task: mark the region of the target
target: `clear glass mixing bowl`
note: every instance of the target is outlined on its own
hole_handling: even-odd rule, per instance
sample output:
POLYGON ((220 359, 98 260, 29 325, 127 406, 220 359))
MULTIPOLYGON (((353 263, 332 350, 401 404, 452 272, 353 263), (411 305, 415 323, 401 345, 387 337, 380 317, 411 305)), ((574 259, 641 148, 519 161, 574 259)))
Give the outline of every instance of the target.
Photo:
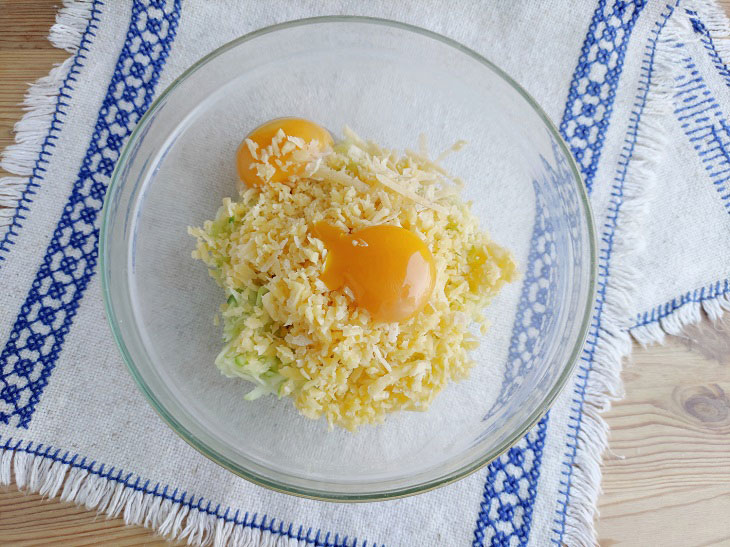
POLYGON ((119 160, 107 196, 101 238, 101 272, 108 317, 127 366, 150 403, 179 435, 208 457, 242 477, 280 491, 317 498, 354 501, 404 496, 446 484, 480 468, 515 443, 547 410, 572 370, 586 333, 594 283, 594 235, 587 197, 574 163, 553 125, 534 100, 499 68, 472 51, 442 36, 403 24, 362 18, 331 17, 292 22, 260 30, 223 46, 191 67, 160 96, 137 126, 119 160), (363 427, 356 435, 301 417, 288 399, 264 398, 254 402, 243 401, 244 382, 223 378, 212 362, 222 345, 220 328, 211 321, 224 296, 200 263, 189 256, 195 244, 185 229, 212 217, 224 196, 235 196, 234 152, 245 134, 264 121, 281 116, 300 116, 319 122, 337 135, 345 124, 363 136, 393 148, 413 147, 423 132, 436 152, 463 138, 470 144, 445 162, 447 167, 466 181, 466 195, 492 238, 513 251, 524 277, 502 292, 486 312, 493 325, 482 341, 470 378, 445 388, 428 412, 392 414, 383 425, 363 427))

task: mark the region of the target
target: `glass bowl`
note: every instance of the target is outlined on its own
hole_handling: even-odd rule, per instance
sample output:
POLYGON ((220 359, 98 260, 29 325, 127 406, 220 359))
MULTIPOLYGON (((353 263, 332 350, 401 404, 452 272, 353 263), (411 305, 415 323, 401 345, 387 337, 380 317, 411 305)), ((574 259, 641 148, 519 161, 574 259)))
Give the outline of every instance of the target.
POLYGON ((213 461, 258 484, 287 493, 328 500, 359 501, 404 496, 447 484, 480 468, 509 448, 546 412, 570 374, 586 334, 594 284, 594 234, 586 193, 570 154, 547 116, 525 91, 497 67, 469 49, 434 33, 396 22, 353 17, 331 17, 296 21, 263 29, 226 44, 191 67, 164 92, 143 117, 123 151, 106 198, 101 240, 101 273, 108 318, 122 354, 137 384, 156 410, 181 437, 213 461), (290 400, 269 396, 250 403, 242 399, 250 385, 222 377, 212 362, 222 346, 221 329, 212 322, 224 297, 201 263, 190 258, 194 242, 185 229, 213 217, 223 197, 236 195, 235 151, 244 135, 266 120, 297 115, 320 123, 337 135, 346 124, 363 136, 398 150, 416 146, 420 132, 427 136, 432 151, 442 150, 461 138, 470 144, 444 161, 447 168, 466 181, 466 195, 491 238, 512 250, 523 278, 505 289, 485 312, 492 324, 475 353, 477 363, 468 379, 446 387, 427 412, 392 413, 383 425, 363 427, 355 434, 300 416, 290 400))

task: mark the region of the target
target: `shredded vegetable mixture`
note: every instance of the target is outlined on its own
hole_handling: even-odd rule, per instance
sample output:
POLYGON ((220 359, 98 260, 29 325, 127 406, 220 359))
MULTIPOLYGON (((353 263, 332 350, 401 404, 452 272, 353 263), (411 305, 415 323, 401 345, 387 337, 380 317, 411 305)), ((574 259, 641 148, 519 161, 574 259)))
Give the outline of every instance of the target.
MULTIPOLYGON (((509 252, 492 242, 459 194, 463 183, 449 175, 436 160, 427 159, 425 150, 400 154, 362 140, 346 128, 344 139, 322 153, 281 133, 275 146, 308 165, 298 177, 243 190, 238 200, 225 199, 214 220, 188 231, 198 239, 194 257, 203 261, 228 298, 221 307, 224 343, 215 365, 228 377, 240 377, 256 385, 246 396, 250 401, 268 393, 290 397, 302 415, 315 419, 325 416, 329 423, 352 430, 363 424, 382 422, 387 413, 399 410, 424 410, 449 381, 464 379, 474 364, 468 352, 479 344, 468 328, 476 322, 484 332, 488 326, 482 311, 503 284, 516 279, 516 268, 509 252), (428 304, 412 318, 396 323, 375 322, 364 309, 354 306, 350 289, 330 291, 321 280, 327 251, 321 241, 313 236, 311 227, 321 220, 351 232, 369 226, 388 224, 409 229, 428 245, 436 267, 436 282, 428 304)), ((446 152, 458 150, 460 142, 446 152)))

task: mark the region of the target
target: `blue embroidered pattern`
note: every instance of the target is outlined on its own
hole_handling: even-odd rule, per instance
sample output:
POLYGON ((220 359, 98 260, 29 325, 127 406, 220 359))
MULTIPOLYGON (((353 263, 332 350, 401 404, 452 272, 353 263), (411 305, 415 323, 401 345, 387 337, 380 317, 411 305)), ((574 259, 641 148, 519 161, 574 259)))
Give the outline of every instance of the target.
POLYGON ((499 457, 488 466, 487 476, 472 545, 478 547, 485 545, 485 539, 491 547, 509 547, 513 545, 526 545, 528 541, 534 502, 537 492, 537 484, 540 472, 540 464, 547 430, 548 416, 544 416, 533 429, 505 454, 499 457))
POLYGON ((569 90, 568 99, 560 127, 561 134, 568 144, 584 178, 587 189, 591 191, 605 136, 610 120, 614 101, 629 39, 636 21, 647 0, 615 1, 609 9, 606 0, 600 0, 594 13, 569 90))
MULTIPOLYGON (((514 325, 500 393, 485 419, 502 406, 506 404, 543 353, 538 336, 550 318, 557 292, 551 288, 555 283, 557 251, 555 244, 555 229, 544 200, 541 187, 559 187, 571 183, 573 178, 566 161, 554 141, 553 148, 555 167, 543 157, 543 181, 534 181, 536 200, 536 216, 528 256, 528 268, 526 272, 514 325)), ((528 538, 548 419, 546 415, 522 440, 488 466, 483 496, 474 532, 473 546, 482 546, 487 538, 492 546, 510 546, 513 540, 525 545, 528 538)))
MULTIPOLYGON (((703 78, 698 71, 692 57, 688 55, 682 59, 681 71, 675 79, 674 113, 682 128, 699 157, 726 210, 730 215, 730 151, 730 127, 717 101, 703 78)), ((700 21, 695 19, 695 29, 704 27, 700 21)), ((678 42, 675 47, 685 49, 684 44, 678 42)))
POLYGON ((106 188, 124 142, 153 99, 155 88, 174 39, 180 12, 179 0, 138 0, 134 2, 126 41, 119 57, 96 123, 93 135, 71 193, 25 301, 22 306, 0 356, 0 422, 9 424, 14 416, 18 427, 27 427, 35 408, 48 381, 85 290, 94 273, 98 255, 98 218, 101 211, 106 188))
POLYGON ((541 187, 558 186, 571 182, 573 178, 565 159, 558 151, 554 150, 555 168, 543 157, 544 179, 541 183, 533 182, 536 199, 535 225, 533 229, 525 274, 509 347, 507 361, 499 394, 485 418, 489 417, 499 408, 505 405, 519 387, 535 362, 541 359, 543 348, 539 347, 539 333, 542 332, 554 309, 558 291, 552 289, 555 284, 557 250, 555 244, 555 230, 552 220, 547 212, 541 187))
POLYGON ((51 116, 50 127, 41 145, 41 149, 25 188, 23 190, 8 227, 0 240, 0 267, 5 259, 5 256, 22 226, 28 206, 32 201, 41 180, 43 180, 47 165, 66 114, 67 102, 71 97, 77 77, 84 65, 84 61, 98 26, 100 9, 103 4, 100 0, 94 0, 90 10, 89 19, 80 41, 79 46, 68 72, 60 87, 54 110, 51 116))
POLYGON ((730 86, 730 70, 725 62, 721 58, 709 31, 699 17, 696 11, 685 9, 685 13, 689 16, 694 32, 702 36, 700 39, 715 67, 719 73, 725 80, 727 85, 730 86))
MULTIPOLYGON (((638 17, 646 4, 645 0, 624 1, 617 0, 608 8, 606 0, 599 0, 591 22, 571 84, 560 130, 578 164, 589 192, 591 190, 610 117, 629 39, 638 17)), ((504 455, 490 465, 485 486, 484 497, 474 533, 474 545, 491 545, 498 546, 525 545, 528 539, 536 488, 530 490, 520 500, 520 510, 515 513, 520 523, 511 522, 511 532, 504 531, 509 527, 493 514, 495 509, 512 502, 501 500, 507 494, 502 486, 525 477, 538 478, 547 421, 546 416, 531 433, 512 450, 522 451, 523 462, 529 462, 529 467, 505 464, 511 455, 504 455), (491 472, 500 465, 510 481, 495 485, 496 474, 491 472)), ((552 276, 547 269, 534 278, 532 267, 526 277, 511 341, 509 359, 500 395, 495 406, 504 403, 530 369, 538 349, 529 333, 529 327, 540 326, 546 315, 541 306, 550 291, 540 292, 552 276), (531 291, 536 291, 536 298, 531 297, 531 291)), ((549 245, 553 244, 548 225, 550 220, 537 218, 533 233, 532 252, 535 242, 543 241, 549 245)), ((574 420, 568 450, 573 452, 566 474, 569 478, 576 448, 575 443, 580 425, 580 414, 574 420)), ((587 380, 588 367, 584 365, 577 378, 584 384, 578 398, 574 399, 574 412, 580 413, 587 380)), ((559 161, 554 169, 546 162, 549 175, 556 183, 564 178, 567 167, 559 161)), ((563 519, 569 496, 569 483, 564 483, 563 519)), ((591 326, 594 346, 597 339, 598 319, 591 326)), ((584 350, 583 360, 592 359, 593 349, 584 350)), ((616 221, 618 210, 616 206, 612 222, 616 221)))
POLYGON ((578 449, 578 439, 582 428, 583 408, 589 375, 593 367, 594 356, 601 331, 601 319, 607 291, 615 233, 624 199, 624 187, 627 171, 635 149, 638 136, 638 128, 646 102, 653 75, 656 47, 662 31, 675 9, 675 5, 667 5, 651 32, 644 53, 635 108, 630 117, 630 121, 611 191, 611 197, 601 237, 598 258, 597 302, 594 314, 578 368, 569 418, 569 432, 564 459, 562 465, 558 504, 551 542, 559 546, 564 545, 567 512, 571 497, 573 471, 578 449))
POLYGON ((286 524, 280 520, 263 515, 246 512, 242 515, 240 510, 233 511, 231 507, 222 508, 220 504, 213 506, 213 502, 202 497, 196 497, 159 483, 152 485, 150 480, 145 480, 138 476, 113 467, 108 468, 103 464, 99 464, 77 454, 72 455, 67 451, 62 454, 62 450, 40 444, 34 447, 32 442, 25 443, 9 438, 0 446, 0 450, 5 450, 24 453, 43 458, 52 462, 59 462, 72 468, 84 470, 91 474, 142 493, 188 507, 190 511, 195 511, 215 517, 224 523, 232 522, 237 526, 258 530, 288 539, 303 541, 305 545, 316 547, 378 547, 378 544, 366 542, 359 543, 357 538, 324 532, 320 529, 314 530, 300 525, 296 530, 293 523, 286 524))

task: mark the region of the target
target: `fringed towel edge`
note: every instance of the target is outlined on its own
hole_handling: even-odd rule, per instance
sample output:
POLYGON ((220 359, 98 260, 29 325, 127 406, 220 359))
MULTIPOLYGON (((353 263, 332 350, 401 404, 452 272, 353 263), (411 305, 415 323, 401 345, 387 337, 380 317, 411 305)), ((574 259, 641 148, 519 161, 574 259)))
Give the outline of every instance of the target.
POLYGON ((126 524, 144 526, 170 540, 181 540, 193 545, 212 545, 219 547, 378 547, 374 543, 302 526, 297 527, 263 514, 251 514, 227 509, 208 500, 153 483, 131 473, 105 466, 51 447, 7 439, 0 449, 0 485, 15 484, 18 489, 69 502, 112 518, 122 517, 126 524))
POLYGON ((55 23, 50 30, 49 40, 54 47, 67 51, 72 55, 51 70, 49 74, 39 79, 29 87, 22 104, 26 113, 14 126, 15 142, 3 149, 0 166, 11 175, 0 177, 0 261, 9 249, 22 225, 33 197, 44 178, 45 166, 55 146, 54 142, 62 126, 69 100, 73 92, 76 74, 83 65, 88 44, 93 37, 96 27, 99 1, 94 0, 65 0, 64 5, 57 13, 55 23))

